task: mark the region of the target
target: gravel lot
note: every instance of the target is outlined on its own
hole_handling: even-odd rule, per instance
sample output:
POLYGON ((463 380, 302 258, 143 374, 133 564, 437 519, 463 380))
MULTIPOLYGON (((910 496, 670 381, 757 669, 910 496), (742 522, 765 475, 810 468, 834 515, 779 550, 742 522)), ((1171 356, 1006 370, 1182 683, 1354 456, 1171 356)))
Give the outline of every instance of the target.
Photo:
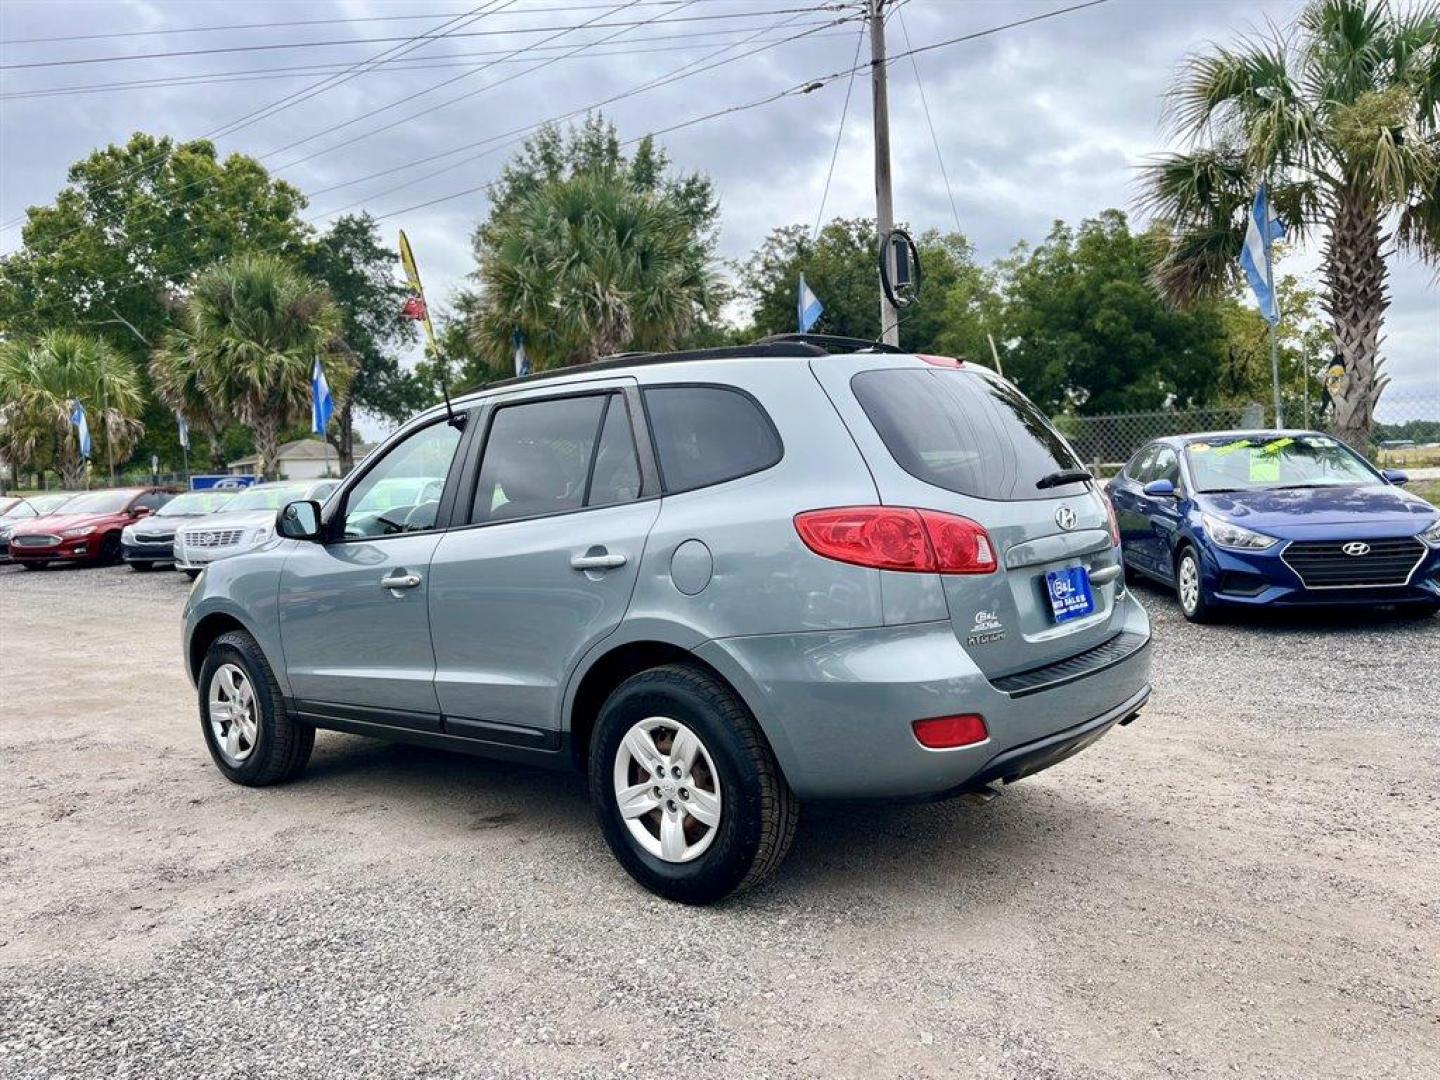
POLYGON ((307 777, 292 786, 255 792, 226 784, 208 761, 178 654, 178 616, 188 582, 179 574, 86 569, 31 573, 0 570, 0 1068, 5 1077, 839 1077, 868 1078, 1435 1077, 1440 1069, 1440 619, 1289 620, 1198 628, 1185 625, 1168 596, 1144 593, 1156 625, 1156 698, 1139 722, 983 807, 807 808, 793 853, 774 885, 713 910, 684 909, 652 898, 632 884, 602 846, 580 779, 322 732, 307 777))

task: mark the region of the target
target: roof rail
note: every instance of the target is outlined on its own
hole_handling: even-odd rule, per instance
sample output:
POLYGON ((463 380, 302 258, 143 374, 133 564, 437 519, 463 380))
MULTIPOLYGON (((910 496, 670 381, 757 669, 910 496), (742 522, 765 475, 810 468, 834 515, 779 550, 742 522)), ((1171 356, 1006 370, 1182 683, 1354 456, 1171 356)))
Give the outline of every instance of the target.
POLYGON ((771 334, 758 340, 756 344, 800 343, 816 346, 825 353, 877 352, 881 353, 902 354, 904 350, 881 341, 838 335, 799 333, 771 334))
POLYGON ((719 347, 672 352, 629 352, 605 356, 591 363, 573 365, 495 381, 463 392, 469 393, 475 390, 527 385, 562 376, 629 368, 643 365, 702 360, 777 357, 814 357, 826 355, 826 351, 818 345, 799 341, 767 339, 751 345, 719 347))

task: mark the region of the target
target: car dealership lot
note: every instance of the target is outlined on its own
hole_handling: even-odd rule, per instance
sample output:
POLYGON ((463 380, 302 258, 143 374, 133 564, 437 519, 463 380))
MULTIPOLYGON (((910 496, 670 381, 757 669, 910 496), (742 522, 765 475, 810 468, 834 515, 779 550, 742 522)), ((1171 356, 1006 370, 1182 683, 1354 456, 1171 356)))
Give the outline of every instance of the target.
POLYGON ((772 885, 711 910, 678 907, 642 892, 607 855, 579 778, 322 732, 309 771, 296 785, 255 791, 226 784, 206 755, 179 657, 179 612, 189 581, 175 573, 0 567, 0 1060, 12 1076, 508 1076, 1423 1077, 1440 1071, 1440 702, 1434 689, 1440 622, 1303 616, 1209 627, 1188 626, 1167 594, 1141 590, 1156 625, 1155 699, 1137 723, 984 806, 806 807, 793 853, 772 885))

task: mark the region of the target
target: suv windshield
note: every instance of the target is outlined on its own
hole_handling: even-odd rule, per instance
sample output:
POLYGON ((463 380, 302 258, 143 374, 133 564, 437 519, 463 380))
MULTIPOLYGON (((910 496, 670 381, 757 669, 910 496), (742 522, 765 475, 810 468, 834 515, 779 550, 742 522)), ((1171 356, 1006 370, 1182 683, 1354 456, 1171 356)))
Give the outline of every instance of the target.
POLYGON ((1042 487, 1039 482, 1055 473, 1084 468, 1066 443, 1040 411, 1011 385, 970 370, 900 368, 858 373, 851 381, 853 392, 892 456, 903 469, 924 482, 965 495, 996 501, 1016 501, 1072 495, 1081 481, 1042 487))
POLYGON ((182 494, 166 503, 156 512, 156 516, 181 516, 206 514, 214 511, 226 504, 233 498, 233 492, 200 491, 182 494))
POLYGON ((84 493, 75 496, 65 504, 65 513, 70 514, 98 514, 117 513, 123 511, 140 492, 133 490, 109 490, 84 493))
POLYGON ((1350 449, 1336 439, 1320 435, 1273 436, 1260 435, 1193 441, 1186 445, 1185 452, 1198 492, 1276 488, 1365 485, 1379 482, 1376 473, 1350 449))
POLYGON ((238 511, 278 509, 288 502, 305 498, 310 485, 304 484, 262 484, 244 490, 225 505, 225 511, 238 511))

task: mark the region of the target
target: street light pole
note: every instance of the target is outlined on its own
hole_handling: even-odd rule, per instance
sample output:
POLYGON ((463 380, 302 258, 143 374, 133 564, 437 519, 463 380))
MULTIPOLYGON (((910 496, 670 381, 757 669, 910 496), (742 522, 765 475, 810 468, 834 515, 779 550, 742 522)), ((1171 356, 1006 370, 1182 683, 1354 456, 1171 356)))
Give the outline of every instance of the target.
MULTIPOLYGON (((886 48, 882 8, 886 0, 867 0, 871 43, 871 67, 877 238, 882 260, 894 257, 887 240, 894 226, 888 111, 886 48)), ((898 311, 881 289, 880 301, 881 338, 886 344, 899 346, 898 311)))

